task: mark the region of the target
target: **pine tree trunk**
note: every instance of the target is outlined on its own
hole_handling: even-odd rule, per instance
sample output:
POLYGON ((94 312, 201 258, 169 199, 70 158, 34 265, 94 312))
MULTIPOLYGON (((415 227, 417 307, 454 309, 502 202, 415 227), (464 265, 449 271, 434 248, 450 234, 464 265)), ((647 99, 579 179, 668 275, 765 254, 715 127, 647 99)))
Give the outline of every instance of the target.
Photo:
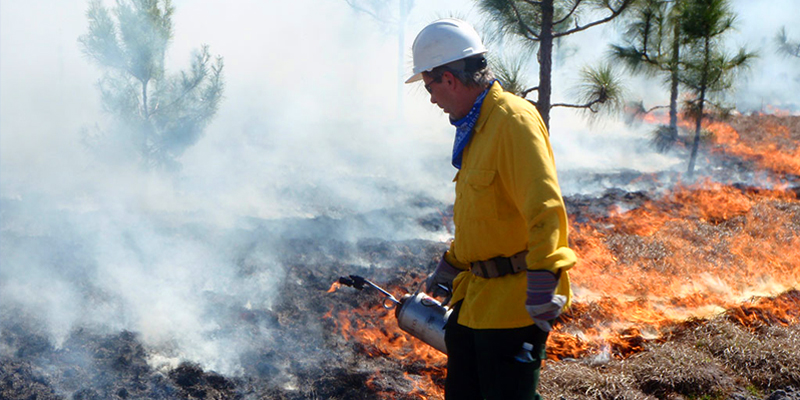
POLYGON ((698 113, 696 120, 696 124, 694 140, 687 173, 689 177, 692 177, 694 172, 695 164, 698 151, 700 138, 701 128, 703 117, 704 104, 705 92, 706 90, 704 86, 701 90, 701 96, 700 94, 698 113))
POLYGON ((690 158, 689 166, 687 172, 689 177, 693 176, 694 169, 699 146, 701 127, 704 111, 704 104, 706 91, 707 89, 710 64, 711 47, 710 38, 706 35, 704 47, 704 59, 703 70, 701 80, 700 94, 694 141, 690 158))
POLYGON ((554 9, 553 0, 541 0, 542 14, 542 21, 540 37, 539 54, 539 62, 540 66, 538 96, 537 107, 549 134, 549 118, 551 103, 551 86, 552 64, 553 34, 553 27, 554 9))
POLYGON ((676 141, 678 136, 677 125, 677 111, 678 107, 677 103, 679 91, 679 85, 678 68, 680 53, 680 43, 679 39, 680 35, 680 28, 678 24, 676 24, 674 30, 672 58, 670 65, 671 75, 670 107, 669 114, 669 127, 670 137, 672 141, 676 141))

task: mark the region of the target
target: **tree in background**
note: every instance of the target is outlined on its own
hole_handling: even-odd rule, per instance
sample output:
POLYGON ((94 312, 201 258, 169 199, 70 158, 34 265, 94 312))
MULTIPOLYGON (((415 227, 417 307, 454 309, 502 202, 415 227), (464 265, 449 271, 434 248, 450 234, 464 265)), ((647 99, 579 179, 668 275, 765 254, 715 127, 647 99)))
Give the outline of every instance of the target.
MULTIPOLYGON (((650 76, 663 75, 670 91, 669 114, 669 126, 660 126, 655 132, 653 143, 659 151, 666 151, 678 140, 678 131, 677 127, 681 46, 681 32, 678 18, 681 0, 666 1, 662 0, 644 0, 633 5, 627 14, 624 44, 611 44, 610 58, 621 63, 632 73, 650 76)), ((654 107, 645 113, 661 107, 654 107)))
POLYGON ((479 6, 504 33, 521 39, 530 46, 530 50, 538 51, 539 75, 538 86, 523 90, 519 94, 525 97, 535 90, 538 94, 538 99, 534 102, 548 128, 550 109, 557 106, 566 107, 581 108, 596 112, 602 107, 614 108, 620 104, 620 99, 611 96, 618 95, 623 91, 607 66, 585 69, 583 75, 591 79, 581 86, 582 104, 552 103, 552 62, 554 42, 569 35, 609 22, 622 15, 635 0, 542 0, 538 1, 526 0, 478 0, 479 6), (582 20, 587 15, 594 18, 589 21, 582 20))
MULTIPOLYGON (((504 90, 520 96, 524 98, 527 94, 533 90, 528 83, 528 76, 524 71, 530 63, 531 54, 523 49, 517 49, 512 50, 504 49, 506 51, 493 51, 486 54, 487 60, 495 76, 502 84, 504 90)), ((492 38, 486 41, 491 42, 492 38)))
POLYGON ((351 8, 359 12, 369 15, 382 24, 391 25, 395 25, 398 42, 398 48, 397 71, 398 76, 397 89, 397 116, 398 122, 402 122, 404 110, 403 105, 403 87, 405 79, 405 31, 409 14, 414 6, 414 0, 397 0, 397 6, 393 5, 394 0, 345 0, 351 8), (396 9, 399 11, 396 14, 392 11, 396 9))
POLYGON ((223 92, 223 60, 219 56, 212 62, 208 47, 204 45, 193 55, 189 70, 168 76, 163 62, 172 37, 172 17, 174 10, 169 0, 118 0, 115 8, 110 12, 99 0, 93 0, 88 9, 89 32, 78 39, 84 52, 90 59, 106 71, 99 83, 102 105, 115 121, 114 128, 87 138, 87 143, 95 150, 115 158, 124 157, 136 159, 149 168, 175 169, 179 165, 176 159, 199 140, 205 128, 217 111, 223 92))
POLYGON ((681 73, 681 82, 692 94, 694 98, 688 101, 688 107, 695 119, 695 132, 688 170, 689 177, 693 174, 700 138, 702 122, 706 105, 718 106, 710 100, 731 88, 736 73, 747 66, 756 55, 741 48, 735 55, 728 55, 722 47, 722 39, 734 26, 735 16, 731 10, 728 0, 687 0, 681 4, 679 20, 680 28, 684 35, 685 55, 682 59, 683 69, 681 73))
POLYGON ((797 41, 790 39, 786 31, 785 27, 781 27, 776 35, 775 39, 778 49, 779 54, 787 56, 800 58, 800 41, 797 41))

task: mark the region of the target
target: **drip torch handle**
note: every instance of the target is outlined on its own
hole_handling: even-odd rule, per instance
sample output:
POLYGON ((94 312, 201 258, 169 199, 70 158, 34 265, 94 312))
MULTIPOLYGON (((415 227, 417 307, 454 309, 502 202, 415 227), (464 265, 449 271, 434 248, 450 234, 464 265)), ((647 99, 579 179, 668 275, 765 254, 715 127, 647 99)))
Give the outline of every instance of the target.
POLYGON ((385 309, 391 309, 400 304, 400 301, 396 299, 393 295, 379 286, 370 281, 365 279, 365 282, 370 286, 382 293, 385 297, 385 298, 382 304, 385 309))
POLYGON ((383 303, 383 307, 387 309, 393 308, 402 303, 395 298, 392 294, 374 283, 360 276, 350 274, 348 278, 343 277, 339 278, 339 282, 346 285, 351 286, 359 290, 363 290, 364 286, 366 285, 375 289, 382 293, 385 297, 383 303))

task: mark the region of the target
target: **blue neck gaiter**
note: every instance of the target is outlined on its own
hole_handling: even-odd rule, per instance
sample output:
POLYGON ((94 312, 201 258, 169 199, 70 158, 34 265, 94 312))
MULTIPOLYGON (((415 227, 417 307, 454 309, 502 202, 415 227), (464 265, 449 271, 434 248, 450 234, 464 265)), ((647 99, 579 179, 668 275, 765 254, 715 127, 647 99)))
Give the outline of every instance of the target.
POLYGON ((490 86, 478 96, 472 108, 466 116, 458 120, 450 120, 451 124, 456 127, 456 132, 452 156, 452 164, 455 168, 460 169, 462 160, 462 154, 472 135, 474 126, 477 122, 479 116, 482 103, 488 92, 491 87, 491 83, 490 86))

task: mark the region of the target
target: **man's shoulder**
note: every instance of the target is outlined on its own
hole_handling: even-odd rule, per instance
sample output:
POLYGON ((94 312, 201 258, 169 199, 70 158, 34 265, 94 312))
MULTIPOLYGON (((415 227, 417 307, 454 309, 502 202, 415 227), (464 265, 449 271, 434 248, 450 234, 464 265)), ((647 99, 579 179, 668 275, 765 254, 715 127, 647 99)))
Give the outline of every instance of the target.
POLYGON ((500 114, 509 115, 533 115, 538 116, 539 114, 537 109, 531 102, 512 93, 500 90, 496 97, 496 105, 502 113, 500 114))
POLYGON ((512 93, 501 90, 495 95, 495 101, 494 108, 489 119, 494 121, 493 125, 498 126, 498 125, 525 126, 529 127, 543 125, 541 117, 536 107, 530 102, 512 93))
POLYGON ((485 128, 495 131, 500 134, 497 138, 504 137, 512 137, 525 138, 534 133, 546 135, 547 129, 541 116, 535 106, 530 102, 512 93, 504 91, 503 88, 498 85, 492 88, 492 99, 493 105, 487 119, 485 128))
MULTIPOLYGON (((529 101, 504 90, 499 84, 495 83, 487 96, 477 128, 479 130, 489 130, 497 132, 517 132, 523 135, 527 135, 534 131, 546 133, 547 129, 536 107, 529 101)), ((498 138, 506 135, 492 136, 498 138)))

